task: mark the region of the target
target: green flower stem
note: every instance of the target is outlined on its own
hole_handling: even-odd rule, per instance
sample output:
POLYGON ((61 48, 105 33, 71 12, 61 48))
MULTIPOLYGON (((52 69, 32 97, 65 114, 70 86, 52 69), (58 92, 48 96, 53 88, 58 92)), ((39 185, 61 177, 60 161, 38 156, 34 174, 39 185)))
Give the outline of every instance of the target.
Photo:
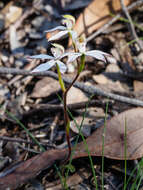
POLYGON ((65 92, 66 91, 65 87, 61 74, 60 69, 58 64, 56 64, 57 71, 58 73, 59 83, 63 92, 65 92))
POLYGON ((78 70, 79 75, 84 68, 85 64, 85 55, 84 53, 81 57, 80 62, 81 60, 81 63, 78 69, 78 70))

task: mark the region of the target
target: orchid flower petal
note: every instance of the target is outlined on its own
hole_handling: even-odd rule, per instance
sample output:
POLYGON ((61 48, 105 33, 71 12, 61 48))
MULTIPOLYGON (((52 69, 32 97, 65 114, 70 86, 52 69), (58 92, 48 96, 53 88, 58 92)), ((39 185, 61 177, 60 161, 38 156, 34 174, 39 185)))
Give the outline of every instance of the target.
POLYGON ((55 58, 54 57, 44 54, 38 54, 40 55, 29 56, 26 58, 33 59, 47 59, 51 60, 55 58))
POLYGON ((66 36, 68 33, 68 31, 66 30, 62 31, 61 31, 51 37, 50 37, 48 41, 51 41, 58 40, 62 37, 66 36))
POLYGON ((56 62, 58 65, 60 69, 61 73, 65 73, 67 69, 66 65, 62 62, 58 60, 56 62))
MULTIPOLYGON (((67 53, 64 53, 58 58, 61 59, 65 57, 69 56, 69 52, 65 52, 67 53)), ((71 54, 71 53, 70 52, 70 54, 71 54)))
POLYGON ((52 32, 58 30, 62 30, 60 31, 66 30, 66 27, 64 26, 57 26, 57 27, 44 31, 47 33, 52 32))
POLYGON ((87 56, 90 56, 95 58, 104 62, 107 62, 105 57, 108 56, 112 56, 104 52, 97 50, 92 50, 90 51, 85 52, 86 57, 87 56))
POLYGON ((41 64, 38 66, 33 70, 31 71, 34 72, 40 72, 49 70, 50 68, 54 66, 55 62, 56 61, 53 60, 49 61, 43 64, 41 64))
POLYGON ((81 53, 67 53, 68 59, 67 63, 73 62, 74 61, 83 54, 81 53))

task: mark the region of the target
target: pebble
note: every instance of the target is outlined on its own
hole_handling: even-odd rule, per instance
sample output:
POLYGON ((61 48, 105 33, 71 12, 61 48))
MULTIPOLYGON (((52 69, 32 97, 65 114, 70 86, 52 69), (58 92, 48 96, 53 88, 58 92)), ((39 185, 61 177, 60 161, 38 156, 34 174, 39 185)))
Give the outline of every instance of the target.
POLYGON ((42 39, 44 35, 41 33, 35 32, 31 32, 30 31, 29 36, 31 39, 36 39, 34 40, 38 39, 42 39))
POLYGON ((36 18, 32 20, 32 25, 36 28, 37 28, 41 27, 43 23, 45 20, 46 19, 42 16, 37 16, 36 18))
POLYGON ((14 6, 10 6, 9 9, 9 11, 6 15, 5 25, 6 27, 10 25, 9 24, 13 23, 21 17, 22 13, 22 8, 20 7, 14 6))

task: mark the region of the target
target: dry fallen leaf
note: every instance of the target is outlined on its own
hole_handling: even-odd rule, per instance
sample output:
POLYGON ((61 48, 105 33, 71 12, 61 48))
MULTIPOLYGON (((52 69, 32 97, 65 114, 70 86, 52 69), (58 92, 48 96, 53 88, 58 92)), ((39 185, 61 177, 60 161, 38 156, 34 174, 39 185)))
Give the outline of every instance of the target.
POLYGON ((71 87, 71 88, 68 93, 67 98, 67 103, 70 104, 77 103, 81 102, 88 101, 88 97, 79 89, 75 87, 71 87))
POLYGON ((13 23, 17 20, 19 19, 22 14, 22 8, 21 7, 13 6, 13 5, 9 7, 9 11, 6 15, 6 20, 5 27, 7 27, 12 23, 13 23))
POLYGON ((14 189, 21 185, 25 182, 39 174, 42 170, 47 168, 54 164, 54 162, 60 160, 64 160, 66 157, 66 153, 65 149, 63 150, 53 150, 47 151, 39 155, 35 156, 28 160, 22 163, 20 163, 11 168, 9 173, 5 174, 6 173, 2 173, 2 175, 0 175, 0 190, 5 190, 9 187, 10 189, 14 189))
MULTIPOLYGON (((90 123, 91 119, 92 118, 86 117, 84 118, 84 122, 81 128, 81 130, 82 134, 86 137, 90 136, 91 132, 91 127, 92 127, 90 123)), ((70 124, 70 128, 74 133, 78 134, 79 132, 79 128, 78 129, 74 121, 73 120, 70 124)), ((84 117, 80 116, 76 118, 76 121, 78 124, 80 128, 80 126, 83 120, 83 118, 84 117)))
POLYGON ((111 63, 113 64, 109 64, 106 68, 105 72, 100 73, 102 74, 97 74, 92 76, 93 80, 98 84, 96 86, 101 89, 108 92, 119 92, 123 93, 128 90, 127 89, 125 90, 124 86, 127 81, 125 80, 127 79, 122 76, 122 72, 121 70, 117 64, 111 63))
POLYGON ((46 77, 42 78, 40 81, 39 80, 36 84, 31 95, 31 97, 36 98, 41 98, 46 97, 60 90, 60 86, 58 81, 54 79, 53 79, 50 77, 46 77))
MULTIPOLYGON (((115 92, 113 93, 118 92, 123 92, 121 93, 125 92, 125 90, 120 82, 121 81, 115 81, 115 82, 109 79, 108 79, 106 84, 100 83, 96 85, 96 87, 101 89, 107 92, 115 92)), ((93 75, 94 78, 93 78, 97 83, 97 77, 96 79, 93 75)), ((99 83, 99 80, 98 81, 99 83)))
MULTIPOLYGON (((92 33, 92 32, 96 30, 109 21, 111 18, 110 14, 112 13, 116 13, 117 11, 121 10, 120 1, 121 0, 112 0, 114 1, 108 0, 94 0, 94 1, 90 3, 86 9, 80 15, 78 19, 74 28, 76 30, 79 35, 84 32, 88 35, 92 33)), ((133 1, 131 0, 124 0, 124 4, 127 6, 128 5, 133 1)))
MULTIPOLYGON (((133 108, 135 109, 128 110, 114 117, 110 120, 106 122, 106 130, 104 146, 104 156, 108 158, 121 160, 125 160, 125 141, 126 143, 126 160, 132 160, 140 158, 143 156, 143 128, 142 124, 143 118, 143 108, 133 108), (125 125, 126 127, 126 141, 125 138, 125 125)), ((39 174, 43 170, 49 167, 55 163, 55 161, 62 161, 66 159, 68 153, 67 149, 56 149, 54 150, 49 150, 26 161, 15 166, 15 168, 8 173, 0 177, 0 190, 3 190, 7 188, 15 188, 32 178, 39 174)), ((88 137, 86 141, 91 155, 94 156, 102 156, 102 147, 103 139, 102 141, 104 126, 102 126, 95 131, 90 137, 88 137)), ((73 157, 73 159, 88 156, 87 152, 85 149, 85 145, 82 141, 81 143, 77 144, 77 147, 73 157)))
MULTIPOLYGON (((128 110, 114 117, 106 123, 106 130, 104 148, 104 156, 110 158, 114 159, 123 160, 125 159, 125 141, 126 143, 126 159, 128 160, 132 160, 140 158, 143 156, 143 124, 142 126, 143 118, 143 108, 133 108, 135 109, 128 110), (125 139, 125 125, 127 130, 126 135, 126 142, 125 139)), ((91 154, 91 155, 100 156, 102 155, 102 139, 104 126, 102 126, 89 137, 86 142, 87 142, 89 150, 91 154)), ((85 156, 86 152, 87 151, 82 151, 85 149, 85 145, 83 143, 79 143, 81 144, 78 144, 75 157, 78 155, 78 157, 85 156)))
POLYGON ((143 82, 142 81, 134 80, 133 82, 134 92, 139 92, 143 91, 143 82))
POLYGON ((92 77, 95 82, 99 84, 107 84, 108 82, 108 80, 106 76, 103 75, 105 74, 99 74, 97 75, 93 75, 92 77))

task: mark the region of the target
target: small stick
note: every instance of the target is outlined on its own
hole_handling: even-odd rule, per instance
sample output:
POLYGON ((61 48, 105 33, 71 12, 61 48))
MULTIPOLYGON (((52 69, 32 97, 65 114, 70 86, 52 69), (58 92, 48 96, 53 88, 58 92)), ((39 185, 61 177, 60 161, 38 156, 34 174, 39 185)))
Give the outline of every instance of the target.
POLYGON ((131 33, 133 37, 133 39, 135 39, 138 44, 140 49, 143 50, 143 45, 139 39, 136 33, 135 28, 133 24, 132 18, 131 17, 127 9, 127 8, 124 3, 124 0, 120 0, 121 5, 123 12, 129 21, 129 28, 130 26, 131 33))
MULTIPOLYGON (((0 136, 0 141, 7 141, 12 142, 23 143, 32 145, 36 145, 37 144, 31 141, 27 141, 19 138, 15 138, 4 136, 0 136)), ((49 146, 46 142, 45 144, 43 143, 39 143, 42 145, 52 148, 54 148, 54 146, 50 145, 49 146)))
POLYGON ((30 148, 24 147, 22 145, 18 144, 18 148, 19 147, 24 150, 28 152, 37 153, 35 154, 40 154, 41 152, 35 150, 30 148))
MULTIPOLYGON (((27 119, 27 117, 31 117, 33 115, 38 113, 39 112, 44 112, 44 114, 54 112, 56 112, 54 111, 58 112, 62 110, 63 110, 63 105, 59 105, 43 104, 37 104, 35 108, 35 106, 32 106, 33 109, 32 110, 26 111, 22 114, 22 120, 27 119)), ((104 101, 100 102, 99 100, 93 100, 89 101, 91 102, 87 101, 71 104, 69 104, 67 105, 68 109, 73 110, 78 109, 82 109, 86 107, 86 104, 88 104, 88 107, 94 107, 94 106, 106 108, 107 102, 102 102, 104 101)), ((111 105, 110 101, 109 103, 109 107, 111 105)))

